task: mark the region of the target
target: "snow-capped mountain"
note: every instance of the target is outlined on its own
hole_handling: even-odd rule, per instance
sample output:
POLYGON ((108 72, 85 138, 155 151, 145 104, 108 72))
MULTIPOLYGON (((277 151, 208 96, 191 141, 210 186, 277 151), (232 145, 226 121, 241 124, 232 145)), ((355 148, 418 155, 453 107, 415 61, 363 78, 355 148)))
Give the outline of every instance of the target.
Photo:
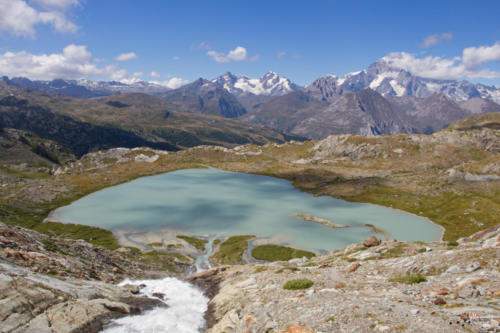
POLYGON ((467 81, 443 80, 425 78, 416 76, 405 70, 393 67, 384 58, 379 61, 371 65, 365 70, 348 74, 342 77, 337 77, 332 75, 318 79, 308 86, 306 88, 313 96, 327 102, 331 102, 346 92, 356 92, 366 88, 374 90, 384 96, 410 96, 420 98, 425 98, 436 93, 441 93, 453 100, 459 102, 474 98, 485 98, 500 103, 500 90, 495 87, 478 84, 474 84, 467 81))
POLYGON ((63 95, 80 98, 88 98, 106 96, 122 93, 145 93, 153 95, 157 95, 165 92, 171 89, 155 83, 141 81, 129 84, 115 81, 94 81, 82 79, 83 80, 71 80, 55 79, 50 81, 36 80, 32 80, 22 77, 18 77, 10 79, 6 77, 1 78, 9 84, 21 88, 30 88, 63 95))
POLYGON ((275 73, 270 71, 260 78, 254 79, 243 76, 236 76, 229 72, 228 72, 223 75, 212 80, 212 82, 217 84, 236 96, 246 95, 248 94, 270 96, 280 96, 293 91, 300 89, 300 87, 293 83, 288 79, 284 77, 281 77, 275 73))

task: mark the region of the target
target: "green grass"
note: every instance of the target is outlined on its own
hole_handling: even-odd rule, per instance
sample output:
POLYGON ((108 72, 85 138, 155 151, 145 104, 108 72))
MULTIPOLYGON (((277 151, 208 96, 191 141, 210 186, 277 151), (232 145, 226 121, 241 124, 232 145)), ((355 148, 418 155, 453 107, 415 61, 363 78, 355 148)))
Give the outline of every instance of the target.
POLYGON ((427 217, 434 222, 445 228, 444 240, 449 241, 454 241, 461 237, 468 236, 474 233, 496 224, 498 220, 498 210, 500 207, 500 193, 492 190, 491 194, 477 193, 458 194, 447 192, 438 193, 435 195, 424 195, 407 192, 395 188, 380 186, 371 188, 366 189, 363 193, 351 196, 345 196, 341 199, 358 202, 368 202, 385 206, 397 208, 405 211, 427 217), (483 227, 470 222, 471 218, 484 223, 483 227), (471 209, 471 202, 475 202, 474 209, 471 209), (467 210, 469 214, 463 214, 467 210))
POLYGON ((162 269, 167 270, 173 272, 179 272, 183 271, 181 266, 187 264, 191 262, 190 258, 186 256, 179 253, 173 252, 162 252, 153 250, 135 256, 134 259, 147 265, 159 265, 162 269), (174 259, 180 260, 183 264, 176 263, 174 259))
POLYGON ((208 241, 203 239, 193 237, 182 235, 177 235, 176 237, 185 241, 196 248, 197 249, 201 251, 203 251, 205 250, 205 246, 208 241))
POLYGON ((307 251, 296 249, 290 247, 275 245, 262 245, 254 248, 251 253, 254 258, 259 260, 274 261, 287 261, 294 258, 300 258, 305 257, 309 259, 315 256, 315 253, 307 251))
POLYGON ((395 282, 409 284, 415 284, 425 282, 427 281, 426 277, 420 274, 407 274, 402 276, 390 278, 388 282, 395 282))
POLYGON ((0 172, 3 172, 9 175, 12 175, 17 176, 21 178, 36 179, 42 179, 49 178, 52 176, 46 173, 33 173, 23 172, 0 165, 0 172))
POLYGON ((75 240, 80 239, 84 240, 91 244, 105 247, 112 250, 116 249, 120 247, 117 240, 111 231, 105 230, 100 228, 89 226, 72 224, 68 224, 56 222, 47 222, 36 225, 34 229, 39 232, 52 236, 56 236, 64 238, 75 239, 75 240))
POLYGON ((313 287, 313 283, 311 280, 303 278, 304 279, 296 279, 287 281, 283 287, 283 289, 288 290, 298 290, 310 288, 312 285, 313 287))
POLYGON ((240 236, 233 236, 229 238, 221 244, 218 251, 214 254, 210 258, 213 263, 223 265, 230 265, 240 263, 242 255, 248 248, 248 240, 256 237, 252 235, 242 235, 240 236))

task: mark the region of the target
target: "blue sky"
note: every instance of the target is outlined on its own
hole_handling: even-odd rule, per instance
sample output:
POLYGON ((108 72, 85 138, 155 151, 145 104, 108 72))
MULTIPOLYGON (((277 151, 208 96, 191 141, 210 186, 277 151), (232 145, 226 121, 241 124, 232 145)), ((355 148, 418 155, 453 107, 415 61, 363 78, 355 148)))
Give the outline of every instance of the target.
POLYGON ((11 76, 22 75, 37 79, 66 78, 115 79, 131 82, 140 79, 176 85, 201 77, 212 78, 229 71, 239 75, 258 77, 271 70, 304 86, 318 77, 330 74, 341 75, 366 68, 370 64, 387 55, 395 64, 423 76, 439 78, 465 79, 500 86, 500 1, 494 1, 309 1, 166 1, 84 0, 0 0, 0 74, 11 76))

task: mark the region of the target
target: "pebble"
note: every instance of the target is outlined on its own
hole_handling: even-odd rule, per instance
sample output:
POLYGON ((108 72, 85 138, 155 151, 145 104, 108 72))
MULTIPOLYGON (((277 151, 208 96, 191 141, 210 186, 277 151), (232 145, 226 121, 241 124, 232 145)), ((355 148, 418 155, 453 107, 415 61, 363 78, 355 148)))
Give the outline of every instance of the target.
POLYGON ((419 309, 411 309, 410 312, 412 315, 416 315, 421 312, 420 311, 419 309))

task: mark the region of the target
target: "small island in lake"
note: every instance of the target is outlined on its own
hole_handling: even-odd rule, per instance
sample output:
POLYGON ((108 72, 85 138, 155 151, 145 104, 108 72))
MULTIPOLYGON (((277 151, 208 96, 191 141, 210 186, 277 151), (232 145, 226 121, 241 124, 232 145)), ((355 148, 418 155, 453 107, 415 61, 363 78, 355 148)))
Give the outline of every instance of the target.
POLYGON ((310 214, 300 213, 294 213, 289 216, 299 217, 304 221, 308 222, 312 222, 316 223, 321 224, 330 228, 347 228, 350 226, 345 225, 337 224, 327 219, 321 218, 315 216, 310 214))

